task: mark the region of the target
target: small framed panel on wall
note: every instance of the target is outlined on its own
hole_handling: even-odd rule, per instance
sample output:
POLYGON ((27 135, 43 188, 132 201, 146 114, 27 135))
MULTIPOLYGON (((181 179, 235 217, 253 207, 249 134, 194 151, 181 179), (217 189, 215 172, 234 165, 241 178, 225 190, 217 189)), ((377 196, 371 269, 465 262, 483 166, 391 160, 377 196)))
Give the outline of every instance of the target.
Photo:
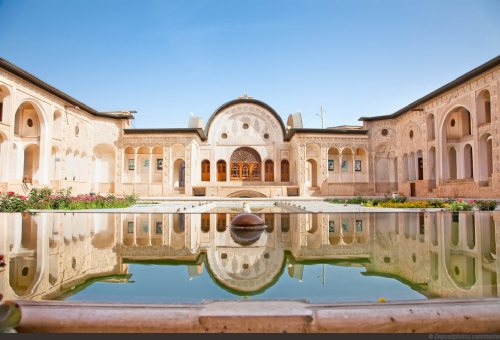
POLYGON ((361 164, 361 160, 355 160, 354 167, 355 171, 357 172, 361 172, 362 170, 361 164))

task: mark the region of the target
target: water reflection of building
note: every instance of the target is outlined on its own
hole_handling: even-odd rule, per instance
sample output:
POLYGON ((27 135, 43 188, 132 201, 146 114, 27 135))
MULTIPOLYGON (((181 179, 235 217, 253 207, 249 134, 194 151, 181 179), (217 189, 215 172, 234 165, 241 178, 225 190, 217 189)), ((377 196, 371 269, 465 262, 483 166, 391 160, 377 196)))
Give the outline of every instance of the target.
POLYGON ((273 284, 286 268, 289 276, 301 281, 305 263, 335 260, 362 265, 367 269, 364 275, 390 276, 413 285, 424 294, 451 297, 498 296, 497 276, 500 271, 497 259, 500 230, 500 213, 424 213, 372 214, 367 213, 325 214, 261 214, 268 226, 259 239, 249 246, 242 247, 232 239, 228 226, 235 214, 208 214, 40 214, 35 216, 10 214, 0 215, 0 253, 6 253, 7 268, 0 269, 0 292, 8 298, 46 299, 56 297, 91 278, 127 273, 126 262, 160 260, 185 261, 190 279, 201 274, 204 266, 216 282, 227 289, 247 294, 261 291, 273 284))
POLYGON ((0 253, 5 254, 7 265, 0 273, 0 292, 7 299, 19 298, 36 300, 54 298, 91 278, 102 276, 126 273, 126 266, 120 266, 113 248, 115 243, 115 215, 97 214, 0 214, 0 253))

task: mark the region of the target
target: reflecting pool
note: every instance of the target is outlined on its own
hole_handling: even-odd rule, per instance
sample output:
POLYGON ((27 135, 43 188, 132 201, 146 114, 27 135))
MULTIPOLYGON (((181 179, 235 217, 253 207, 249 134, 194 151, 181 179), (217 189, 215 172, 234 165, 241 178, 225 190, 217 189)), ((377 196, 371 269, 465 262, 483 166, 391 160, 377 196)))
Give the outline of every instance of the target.
POLYGON ((259 215, 265 222, 266 226, 251 245, 242 245, 231 231, 230 223, 237 213, 165 214, 49 213, 29 214, 0 214, 0 253, 5 255, 5 267, 0 268, 0 293, 7 299, 13 299, 156 303, 193 303, 211 300, 273 299, 306 300, 312 303, 374 301, 383 298, 388 301, 445 298, 499 297, 497 277, 500 270, 497 259, 500 230, 500 212, 343 213, 327 214, 295 213, 268 213, 265 208, 259 215))

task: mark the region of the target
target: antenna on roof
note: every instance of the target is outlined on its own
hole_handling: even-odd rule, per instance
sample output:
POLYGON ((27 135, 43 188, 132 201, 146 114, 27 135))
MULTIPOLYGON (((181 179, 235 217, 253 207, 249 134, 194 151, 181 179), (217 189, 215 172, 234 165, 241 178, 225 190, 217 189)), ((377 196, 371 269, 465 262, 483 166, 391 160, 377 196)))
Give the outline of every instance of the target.
POLYGON ((321 104, 320 109, 320 114, 317 114, 315 115, 320 116, 321 120, 321 128, 324 129, 324 119, 323 108, 321 104))

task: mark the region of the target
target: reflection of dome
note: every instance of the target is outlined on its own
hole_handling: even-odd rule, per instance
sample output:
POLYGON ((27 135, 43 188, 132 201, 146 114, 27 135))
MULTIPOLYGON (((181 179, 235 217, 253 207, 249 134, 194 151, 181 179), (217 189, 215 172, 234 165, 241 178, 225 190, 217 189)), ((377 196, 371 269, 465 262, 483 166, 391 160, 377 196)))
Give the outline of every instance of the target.
POLYGON ((237 243, 246 246, 250 245, 256 242, 266 227, 262 219, 256 215, 249 213, 245 213, 237 216, 231 221, 231 225, 230 232, 232 239, 237 243))
POLYGON ((231 226, 233 227, 237 226, 248 227, 252 227, 263 226, 264 222, 261 218, 256 215, 249 213, 244 213, 246 214, 241 214, 235 217, 231 222, 231 226))
POLYGON ((284 268, 285 258, 284 250, 280 248, 273 248, 265 246, 240 247, 228 246, 222 247, 215 247, 207 249, 207 269, 218 283, 225 287, 236 291, 236 293, 253 294, 259 292, 267 287, 274 282, 276 278, 280 276, 284 268))
POLYGON ((232 238, 235 242, 244 246, 250 245, 256 242, 260 237, 266 226, 261 227, 230 227, 230 233, 232 238))

